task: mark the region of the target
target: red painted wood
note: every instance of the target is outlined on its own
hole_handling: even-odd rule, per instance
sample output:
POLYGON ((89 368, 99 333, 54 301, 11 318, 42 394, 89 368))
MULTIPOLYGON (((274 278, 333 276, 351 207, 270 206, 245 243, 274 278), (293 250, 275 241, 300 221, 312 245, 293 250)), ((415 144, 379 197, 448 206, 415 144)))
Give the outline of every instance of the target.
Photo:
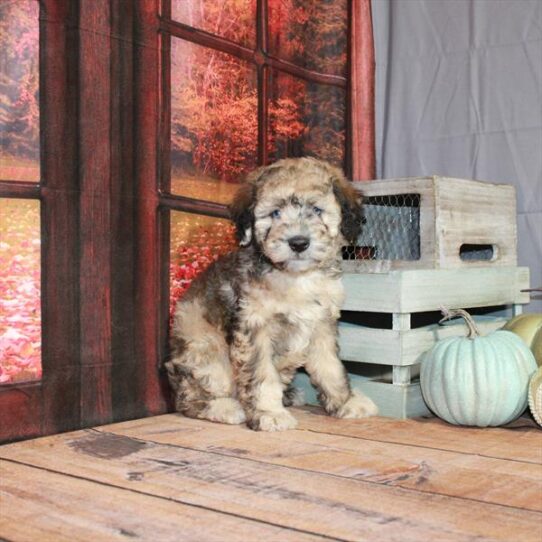
POLYGON ((79 288, 77 271, 79 229, 78 225, 77 168, 77 36, 73 29, 76 23, 76 8, 70 0, 47 0, 42 3, 45 14, 41 18, 40 37, 41 87, 40 91, 41 123, 42 207, 42 317, 43 415, 42 432, 46 434, 69 430, 80 426, 80 385, 78 376, 80 347, 79 334, 79 288))
POLYGON ((257 40, 255 56, 257 67, 258 89, 258 161, 259 165, 265 165, 269 162, 268 153, 269 113, 269 69, 265 62, 267 62, 266 55, 268 51, 268 23, 267 0, 257 0, 257 40))
POLYGON ((40 189, 39 185, 35 183, 14 181, 4 179, 0 181, 0 198, 11 198, 34 199, 39 199, 40 195, 40 189))
POLYGON ((222 37, 211 34, 203 30, 194 28, 179 22, 170 20, 163 18, 160 23, 160 28, 163 32, 179 38, 184 39, 203 46, 216 49, 237 57, 247 62, 251 62, 253 58, 253 49, 246 47, 222 37))
POLYGON ((346 88, 348 82, 347 78, 341 76, 321 73, 297 65, 292 62, 283 59, 279 59, 270 55, 266 56, 266 63, 270 68, 279 70, 306 81, 311 81, 316 83, 346 88))
MULTIPOLYGON (((166 32, 161 32, 159 40, 160 52, 160 63, 161 89, 160 116, 159 143, 159 154, 158 158, 159 170, 159 177, 158 182, 161 193, 169 193, 171 190, 171 94, 171 35, 166 32)), ((171 7, 169 2, 162 2, 167 9, 164 13, 169 13, 171 7)))
POLYGON ((229 218, 228 205, 176 195, 160 195, 159 201, 161 206, 164 208, 176 210, 185 212, 194 213, 221 218, 229 218))
POLYGON ((375 178, 375 112, 374 108, 375 100, 375 63, 371 8, 370 0, 352 0, 350 28, 351 28, 350 43, 350 140, 352 163, 351 175, 354 180, 366 180, 375 178))
POLYGON ((111 194, 111 46, 110 29, 111 5, 109 0, 79 0, 79 147, 80 197, 80 306, 81 322, 81 411, 82 423, 91 425, 110 422, 112 418, 111 387, 112 344, 111 321, 111 194))
POLYGON ((78 221, 76 129, 76 64, 75 5, 69 0, 42 0, 40 18, 40 93, 42 186, 38 195, 30 186, 27 196, 42 197, 42 327, 45 332, 42 343, 43 380, 39 382, 0 387, 0 441, 58 432, 76 428, 79 423, 79 380, 78 376, 79 354, 78 284, 77 275, 78 249, 78 221), (69 372, 71 377, 58 376, 69 372))
MULTIPOLYGON (((258 64, 258 60, 257 56, 262 52, 258 49, 255 50, 238 44, 222 37, 211 34, 203 30, 194 28, 179 22, 167 20, 163 19, 160 24, 161 30, 174 36, 180 38, 233 55, 247 62, 258 64)), ((345 77, 322 73, 299 66, 289 61, 275 57, 266 53, 264 56, 264 63, 274 69, 277 69, 294 76, 308 81, 342 87, 347 87, 347 80, 345 77)))
MULTIPOLYGON (((171 191, 171 111, 172 107, 171 90, 171 48, 172 38, 170 33, 166 31, 161 31, 159 39, 160 55, 160 65, 155 66, 160 72, 161 92, 159 105, 160 113, 158 165, 159 169, 158 183, 160 196, 157 204, 168 209, 159 211, 157 217, 157 233, 158 275, 159 309, 156 313, 158 320, 158 361, 160 365, 167 355, 169 331, 168 320, 168 303, 170 290, 169 279, 170 223, 170 214, 169 210, 179 203, 176 196, 168 195, 171 191)), ((161 5, 162 9, 161 16, 162 20, 171 20, 171 0, 162 0, 161 5)), ((158 387, 168 403, 170 394, 163 373, 158 378, 158 387)), ((200 202, 193 201, 188 198, 182 198, 184 202, 188 199, 188 206, 199 208, 200 202)), ((153 367, 149 367, 149 376, 155 379, 153 367)), ((157 408, 161 409, 163 405, 159 404, 157 408)), ((146 399, 150 403, 152 399, 146 399)))
POLYGON ((135 262, 135 297, 134 318, 137 367, 144 375, 144 399, 148 414, 157 414, 166 411, 166 403, 163 391, 164 380, 160 378, 159 370, 161 347, 159 343, 160 333, 160 268, 159 263, 160 233, 158 219, 157 143, 159 135, 159 52, 157 47, 158 21, 158 0, 142 0, 137 3, 135 11, 135 43, 134 70, 135 107, 134 124, 137 128, 134 141, 135 152, 134 156, 135 206, 136 221, 135 226, 137 244, 135 262))
POLYGON ((61 359, 56 357, 55 362, 57 366, 53 371, 47 371, 42 380, 42 434, 47 435, 81 428, 80 417, 80 369, 79 365, 61 367, 61 359))
POLYGON ((13 386, 5 386, 0 389, 0 440, 3 442, 38 436, 42 434, 42 388, 41 383, 26 383, 28 384, 13 386))
POLYGON ((134 124, 133 119, 133 3, 122 0, 111 0, 111 85, 112 89, 111 104, 111 233, 112 240, 111 251, 112 281, 111 289, 112 315, 112 357, 111 384, 113 419, 118 420, 137 418, 145 415, 143 373, 136 365, 134 338, 134 279, 133 275, 135 252, 134 228, 133 141, 134 124))

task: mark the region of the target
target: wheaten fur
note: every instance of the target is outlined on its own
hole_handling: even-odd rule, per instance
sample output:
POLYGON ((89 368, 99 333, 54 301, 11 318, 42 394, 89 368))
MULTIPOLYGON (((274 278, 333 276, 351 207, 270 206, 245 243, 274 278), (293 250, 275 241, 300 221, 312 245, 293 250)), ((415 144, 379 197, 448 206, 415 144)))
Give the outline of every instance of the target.
POLYGON ((177 305, 172 332, 172 355, 166 366, 175 397, 176 409, 188 416, 235 424, 246 422, 251 429, 273 431, 295 428, 297 421, 285 407, 300 403, 300 396, 290 384, 298 368, 304 367, 318 391, 320 401, 328 413, 342 418, 359 418, 375 414, 377 409, 370 399, 350 389, 346 371, 338 358, 337 321, 344 298, 340 269, 341 247, 357 238, 361 222, 360 197, 337 169, 324 162, 309 158, 283 160, 253 172, 239 191, 231 207, 232 217, 236 225, 241 248, 216 262, 197 278, 177 305))

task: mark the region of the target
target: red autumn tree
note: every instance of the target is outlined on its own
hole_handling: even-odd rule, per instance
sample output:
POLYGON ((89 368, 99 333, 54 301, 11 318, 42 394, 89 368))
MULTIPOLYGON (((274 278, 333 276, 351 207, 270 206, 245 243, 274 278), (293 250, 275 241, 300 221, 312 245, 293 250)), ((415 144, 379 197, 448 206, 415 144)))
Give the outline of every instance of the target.
MULTIPOLYGON (((227 180, 237 180, 242 173, 256 165, 258 131, 257 118, 258 92, 255 67, 232 56, 174 38, 172 45, 172 160, 174 175, 201 175, 227 180)), ((268 107, 269 117, 268 149, 273 159, 289 155, 310 154, 341 164, 344 156, 344 91, 310 83, 283 74, 273 73, 268 107)), ((346 58, 346 1, 269 0, 269 26, 271 53, 324 73, 344 74, 346 58)), ((187 24, 213 33, 249 47, 255 47, 255 2, 251 0, 231 0, 224 2, 194 0, 190 2, 173 2, 173 17, 187 24)))
POLYGON ((15 2, 0 2, 0 126, 2 154, 35 160, 39 160, 39 71, 38 66, 39 28, 38 24, 39 4, 34 0, 15 2))

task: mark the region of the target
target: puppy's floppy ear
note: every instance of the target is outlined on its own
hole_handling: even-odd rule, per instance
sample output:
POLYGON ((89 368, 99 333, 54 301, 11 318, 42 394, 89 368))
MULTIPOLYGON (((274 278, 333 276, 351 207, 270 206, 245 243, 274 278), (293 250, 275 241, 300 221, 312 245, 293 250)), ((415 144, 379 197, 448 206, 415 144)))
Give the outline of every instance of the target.
POLYGON ((246 246, 250 244, 252 240, 252 234, 254 219, 253 209, 254 211, 255 195, 256 190, 253 182, 247 182, 238 189, 233 201, 229 207, 230 216, 236 227, 236 236, 241 246, 246 246))
POLYGON ((362 195, 341 175, 334 176, 333 181, 333 190, 336 198, 341 208, 342 215, 341 226, 341 232, 347 243, 354 244, 361 232, 363 219, 362 206, 362 195))

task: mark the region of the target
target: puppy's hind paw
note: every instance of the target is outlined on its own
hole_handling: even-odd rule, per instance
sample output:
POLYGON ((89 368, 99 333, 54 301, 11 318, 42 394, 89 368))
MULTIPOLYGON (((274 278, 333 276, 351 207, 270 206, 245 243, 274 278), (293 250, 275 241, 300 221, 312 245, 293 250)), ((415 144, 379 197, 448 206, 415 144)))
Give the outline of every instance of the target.
POLYGON ((271 432, 288 430, 297 427, 297 419, 286 410, 284 409, 276 412, 261 412, 254 416, 253 420, 249 420, 249 427, 254 430, 271 432))
POLYGON ((303 406, 306 404, 306 400, 305 395, 303 389, 292 387, 284 392, 283 399, 283 404, 285 407, 296 406, 303 406))
POLYGON ((360 392, 355 390, 352 393, 348 400, 340 407, 336 414, 336 417, 347 419, 358 419, 376 415, 378 412, 378 408, 372 400, 360 392))

